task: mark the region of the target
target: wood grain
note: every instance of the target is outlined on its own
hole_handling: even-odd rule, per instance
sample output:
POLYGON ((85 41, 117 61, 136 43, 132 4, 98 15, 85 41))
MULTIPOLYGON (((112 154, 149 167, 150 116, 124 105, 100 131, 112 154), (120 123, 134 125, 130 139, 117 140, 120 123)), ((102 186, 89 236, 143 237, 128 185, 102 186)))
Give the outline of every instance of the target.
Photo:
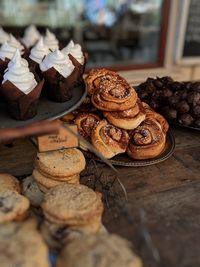
MULTIPOLYGON (((176 148, 173 156, 164 162, 151 166, 134 168, 118 167, 118 176, 123 183, 127 191, 128 197, 128 206, 119 211, 114 207, 110 207, 105 209, 103 220, 105 225, 109 231, 119 234, 132 241, 134 248, 142 258, 144 262, 144 267, 195 267, 200 266, 200 256, 199 252, 200 242, 200 212, 199 203, 200 181, 200 133, 180 128, 173 128, 173 132, 176 140, 176 148), (141 234, 143 228, 140 213, 142 209, 146 215, 146 221, 145 226, 152 240, 153 244, 158 250, 160 257, 160 262, 156 263, 141 234), (127 218, 129 208, 133 220, 127 218)), ((35 147, 28 140, 16 141, 12 149, 4 146, 0 146, 0 172, 4 171, 17 175, 22 175, 31 173, 33 165, 33 160, 36 153, 35 147)), ((114 172, 103 164, 97 163, 99 170, 103 171, 106 175, 112 175, 114 172)))

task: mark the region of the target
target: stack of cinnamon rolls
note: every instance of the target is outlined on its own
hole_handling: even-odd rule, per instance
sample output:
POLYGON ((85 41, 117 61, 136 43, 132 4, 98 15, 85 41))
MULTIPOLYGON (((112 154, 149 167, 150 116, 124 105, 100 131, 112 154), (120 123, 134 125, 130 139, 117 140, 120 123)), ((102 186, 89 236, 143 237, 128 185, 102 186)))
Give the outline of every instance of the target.
POLYGON ((79 133, 87 140, 91 142, 94 147, 105 157, 109 159, 120 153, 127 153, 131 158, 139 160, 153 158, 159 155, 165 147, 166 139, 166 134, 168 130, 168 123, 161 115, 155 112, 145 103, 140 101, 134 88, 123 78, 115 72, 105 69, 93 69, 88 74, 85 79, 88 93, 88 97, 86 101, 79 110, 75 118, 75 123, 77 124, 79 133))

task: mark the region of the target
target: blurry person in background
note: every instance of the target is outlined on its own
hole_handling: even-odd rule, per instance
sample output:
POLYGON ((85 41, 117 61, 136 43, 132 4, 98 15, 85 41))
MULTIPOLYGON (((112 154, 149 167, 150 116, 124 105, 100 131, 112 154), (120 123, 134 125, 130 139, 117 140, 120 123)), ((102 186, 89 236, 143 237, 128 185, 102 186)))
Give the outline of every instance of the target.
POLYGON ((103 25, 110 27, 114 24, 116 20, 116 16, 115 13, 108 8, 108 1, 106 0, 85 0, 85 13, 86 19, 88 19, 92 24, 103 25))

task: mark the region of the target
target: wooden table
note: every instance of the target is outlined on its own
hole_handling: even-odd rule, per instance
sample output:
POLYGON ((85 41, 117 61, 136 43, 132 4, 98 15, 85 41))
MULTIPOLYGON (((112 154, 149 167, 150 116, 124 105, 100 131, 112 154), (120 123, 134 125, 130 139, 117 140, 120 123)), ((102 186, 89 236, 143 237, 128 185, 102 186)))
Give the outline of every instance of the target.
MULTIPOLYGON (((118 167, 118 174, 127 191, 129 205, 122 208, 122 214, 111 209, 106 209, 104 216, 104 222, 108 230, 111 232, 117 233, 132 241, 135 249, 139 253, 143 259, 145 267, 153 267, 157 266, 162 267, 195 267, 200 266, 200 207, 199 203, 200 193, 200 133, 180 128, 174 128, 173 131, 176 141, 176 148, 172 157, 164 162, 151 166, 135 168, 118 167), (160 259, 156 261, 156 251, 158 251, 160 259), (131 216, 131 220, 126 219, 126 212, 131 216), (141 214, 145 214, 146 220, 143 222, 141 214), (151 246, 155 249, 153 258, 151 246)), ((0 146, 0 172, 11 172, 16 175, 27 174, 31 173, 33 159, 36 153, 35 147, 27 140, 22 140, 14 143, 13 148, 0 146)), ((112 173, 105 165, 101 164, 105 173, 112 173)))

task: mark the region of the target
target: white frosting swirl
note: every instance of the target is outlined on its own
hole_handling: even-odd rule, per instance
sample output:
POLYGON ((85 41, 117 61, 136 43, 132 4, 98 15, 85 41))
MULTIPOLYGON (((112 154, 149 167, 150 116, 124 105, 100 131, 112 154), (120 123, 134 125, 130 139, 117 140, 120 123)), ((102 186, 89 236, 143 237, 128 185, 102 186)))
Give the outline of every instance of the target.
POLYGON ((40 66, 41 71, 46 71, 52 67, 58 71, 63 77, 67 78, 73 71, 75 67, 74 66, 72 63, 72 61, 62 53, 61 52, 61 51, 57 49, 57 50, 48 54, 41 63, 40 66))
POLYGON ((8 44, 16 49, 19 49, 20 50, 20 54, 22 55, 24 51, 24 46, 11 34, 8 36, 10 37, 8 43, 8 44))
POLYGON ((6 82, 7 80, 14 84, 15 86, 25 94, 28 94, 36 87, 37 83, 33 74, 33 73, 30 72, 28 66, 25 66, 24 62, 21 57, 19 51, 20 50, 17 50, 13 58, 11 63, 8 67, 7 71, 4 74, 3 78, 4 78, 2 83, 6 82))
POLYGON ((4 60, 3 61, 7 58, 10 59, 12 58, 14 53, 15 53, 16 49, 16 48, 12 46, 7 42, 5 42, 0 48, 0 59, 4 60))
POLYGON ((9 40, 9 34, 8 33, 4 31, 2 27, 0 27, 0 44, 4 44, 5 42, 9 40))
POLYGON ((40 38, 36 45, 31 49, 30 56, 29 56, 31 59, 39 64, 40 64, 45 56, 50 53, 50 51, 48 47, 44 44, 43 37, 40 37, 40 38))
POLYGON ((34 45, 38 41, 41 36, 39 32, 35 26, 36 25, 31 25, 25 29, 24 35, 22 39, 21 39, 24 45, 28 48, 34 45))
POLYGON ((16 51, 18 49, 19 49, 21 54, 23 54, 24 47, 20 44, 12 34, 11 35, 10 33, 8 42, 5 42, 0 48, 0 59, 5 60, 6 58, 11 59, 16 51))
POLYGON ((59 43, 54 34, 47 29, 46 32, 46 34, 44 38, 44 44, 49 47, 50 50, 53 51, 54 51, 59 48, 59 44, 58 46, 59 43))
POLYGON ((8 69, 6 69, 6 71, 13 66, 14 63, 15 65, 16 60, 21 62, 22 65, 26 67, 30 66, 29 65, 27 60, 21 57, 19 49, 18 48, 12 58, 8 64, 8 69))
POLYGON ((84 63, 84 57, 81 46, 78 44, 73 44, 75 43, 71 40, 67 46, 62 49, 62 53, 64 53, 66 55, 71 54, 79 63, 83 65, 84 63))

